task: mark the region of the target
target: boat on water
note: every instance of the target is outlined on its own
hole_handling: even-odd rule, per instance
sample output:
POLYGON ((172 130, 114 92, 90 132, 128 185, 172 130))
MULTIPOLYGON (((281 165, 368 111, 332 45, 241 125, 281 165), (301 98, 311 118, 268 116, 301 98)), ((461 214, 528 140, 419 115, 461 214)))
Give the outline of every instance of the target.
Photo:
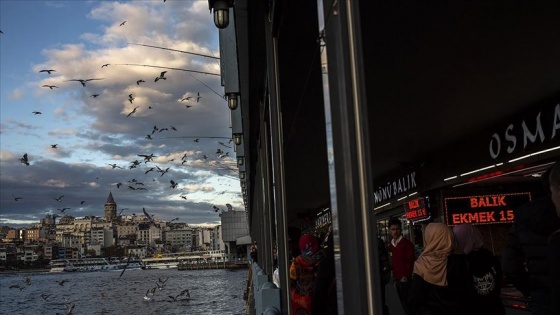
POLYGON ((220 261, 224 262, 228 260, 224 250, 212 250, 210 251, 199 251, 175 253, 163 254, 156 254, 151 257, 142 259, 141 266, 142 269, 163 269, 178 268, 179 264, 194 263, 204 263, 213 261, 215 262, 220 261))
POLYGON ((109 260, 106 258, 101 257, 99 258, 91 258, 69 259, 60 259, 52 260, 50 272, 74 272, 97 271, 102 271, 121 270, 125 268, 130 269, 136 269, 141 267, 140 260, 117 259, 109 260))

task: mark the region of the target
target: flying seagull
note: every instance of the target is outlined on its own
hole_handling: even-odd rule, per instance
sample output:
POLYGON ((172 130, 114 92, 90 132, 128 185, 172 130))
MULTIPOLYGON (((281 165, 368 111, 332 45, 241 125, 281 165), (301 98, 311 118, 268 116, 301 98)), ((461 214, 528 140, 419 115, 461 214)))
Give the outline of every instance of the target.
POLYGON ((58 144, 53 144, 52 143, 51 148, 57 149, 58 147, 57 148, 58 144))
POLYGON ((80 202, 80 205, 82 205, 87 202, 84 200, 80 202))
POLYGON ((136 81, 137 85, 141 84, 139 83, 144 83, 145 81, 141 79, 136 81))
POLYGON ((29 166, 30 164, 29 162, 27 153, 25 153, 21 159, 20 158, 21 163, 26 165, 29 166))
POLYGON ((57 280, 56 282, 61 286, 63 286, 65 282, 68 282, 68 280, 64 279, 60 281, 57 280))
POLYGON ((44 85, 41 87, 47 87, 51 89, 52 90, 54 88, 60 88, 58 86, 52 85, 44 85))
POLYGON ((56 70, 50 69, 43 69, 45 70, 40 70, 39 73, 46 72, 49 74, 51 74, 51 72, 56 72, 56 70))
POLYGON ((157 225, 155 223, 154 218, 153 220, 152 216, 149 215, 145 209, 146 208, 143 208, 143 212, 146 217, 147 217, 151 224, 152 224, 157 227, 157 225))
POLYGON ((122 22, 122 24, 121 22, 119 26, 122 26, 126 24, 124 23, 128 22, 126 20, 122 22))
POLYGON ((201 97, 199 92, 198 91, 196 99, 197 103, 198 103, 201 97))
POLYGON ((169 297, 175 301, 177 301, 178 298, 184 296, 185 298, 183 299, 190 299, 190 294, 188 289, 184 289, 186 290, 181 291, 178 295, 174 296, 169 295, 169 297))
POLYGON ((132 114, 136 112, 136 111, 139 106, 137 106, 126 116, 128 117, 132 115, 132 114))
POLYGON ((96 98, 100 95, 98 94, 94 94, 89 97, 91 97, 96 98))
POLYGON ((132 254, 132 251, 130 251, 127 261, 120 275, 119 274, 119 278, 122 277, 122 276, 124 273, 129 264, 132 254))
POLYGON ((133 94, 129 94, 129 95, 128 99, 131 104, 132 104, 134 99, 135 99, 133 96, 133 94))
POLYGON ((31 112, 35 115, 39 115, 43 113, 40 113, 42 112, 36 111, 31 112))
POLYGON ((59 202, 62 202, 62 197, 63 199, 64 195, 59 196, 61 197, 55 198, 53 196, 53 199, 59 202))
POLYGON ((109 66, 111 64, 105 64, 101 66, 101 68, 109 66))
POLYGON ((164 72, 161 72, 159 77, 156 77, 154 82, 156 82, 161 79, 163 80, 167 80, 166 79, 164 76, 167 71, 162 71, 164 72))
POLYGON ((175 189, 177 187, 178 183, 172 180, 170 180, 171 186, 169 187, 175 189))
POLYGON ((57 209, 60 213, 64 213, 64 211, 71 209, 67 207, 63 207, 65 208, 57 208, 57 209))
POLYGON ((17 201, 23 199, 22 197, 16 197, 13 193, 12 195, 15 201, 17 201))
POLYGON ((118 168, 122 169, 124 169, 116 164, 107 164, 112 167, 112 169, 118 168))
POLYGON ((66 80, 69 81, 76 81, 81 83, 84 88, 86 86, 86 82, 94 80, 102 80, 105 78, 93 78, 91 79, 76 79, 66 80))

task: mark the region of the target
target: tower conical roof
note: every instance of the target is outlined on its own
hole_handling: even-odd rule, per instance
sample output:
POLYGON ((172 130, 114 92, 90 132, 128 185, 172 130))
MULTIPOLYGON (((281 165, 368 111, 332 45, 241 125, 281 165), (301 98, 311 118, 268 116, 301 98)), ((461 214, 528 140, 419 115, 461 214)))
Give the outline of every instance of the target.
POLYGON ((108 197, 106 201, 106 204, 110 203, 115 204, 115 202, 113 198, 112 193, 110 192, 108 197))

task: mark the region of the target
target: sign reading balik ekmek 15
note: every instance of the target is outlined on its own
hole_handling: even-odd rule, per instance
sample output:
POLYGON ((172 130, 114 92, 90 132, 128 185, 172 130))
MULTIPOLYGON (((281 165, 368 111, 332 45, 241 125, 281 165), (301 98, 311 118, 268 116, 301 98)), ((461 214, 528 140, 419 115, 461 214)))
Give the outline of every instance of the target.
POLYGON ((468 196, 460 197, 452 197, 444 198, 445 213, 447 224, 451 226, 461 224, 471 224, 475 225, 486 224, 509 223, 513 223, 514 219, 514 209, 530 201, 532 195, 528 192, 522 192, 520 193, 509 193, 489 195, 468 196))

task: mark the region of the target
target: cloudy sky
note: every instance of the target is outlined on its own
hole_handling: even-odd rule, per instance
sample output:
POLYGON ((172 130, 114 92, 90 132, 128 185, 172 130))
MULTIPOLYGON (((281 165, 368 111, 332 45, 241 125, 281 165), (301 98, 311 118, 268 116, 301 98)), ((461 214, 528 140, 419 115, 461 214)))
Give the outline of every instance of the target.
POLYGON ((37 222, 48 213, 61 214, 58 209, 69 208, 63 213, 77 217, 89 215, 102 216, 104 204, 110 191, 123 214, 142 213, 143 207, 157 218, 169 221, 175 218, 191 224, 219 224, 219 216, 212 206, 225 210, 227 202, 241 211, 242 201, 232 145, 229 113, 220 82, 218 30, 214 25, 206 0, 86 1, 2 1, 0 5, 0 145, 0 225, 23 226, 37 222), (138 45, 148 45, 194 53, 190 54, 138 45), (29 166, 22 163, 23 154, 27 154, 29 166), (138 155, 154 155, 153 160, 138 155), (163 70, 165 79, 157 80, 163 70), (86 81, 84 86, 78 80, 97 79, 86 81), (52 69, 51 74, 39 71, 52 69), (178 184, 173 189, 171 180, 178 184))

